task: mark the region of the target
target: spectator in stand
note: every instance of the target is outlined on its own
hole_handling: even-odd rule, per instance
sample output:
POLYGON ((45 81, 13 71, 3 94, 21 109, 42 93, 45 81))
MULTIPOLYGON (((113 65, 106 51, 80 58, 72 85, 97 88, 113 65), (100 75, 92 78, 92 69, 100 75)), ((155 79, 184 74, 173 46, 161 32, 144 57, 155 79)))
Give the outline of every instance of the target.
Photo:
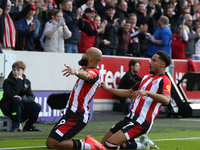
POLYGON ((129 32, 131 27, 131 25, 129 21, 126 21, 121 27, 119 30, 118 37, 118 42, 119 40, 118 45, 118 49, 117 47, 118 51, 118 55, 121 56, 127 56, 128 46, 129 42, 131 38, 131 36, 129 32))
POLYGON ((177 33, 177 29, 178 25, 177 27, 177 22, 179 18, 182 13, 182 8, 180 0, 178 0, 177 3, 175 11, 174 12, 174 8, 172 7, 168 7, 166 11, 165 12, 165 16, 167 16, 169 20, 170 26, 172 33, 177 33))
POLYGON ((185 24, 185 20, 183 20, 183 24, 181 25, 179 26, 178 30, 178 34, 173 34, 171 46, 172 52, 172 59, 185 59, 185 49, 189 39, 188 35, 189 33, 189 28, 185 25, 184 24, 185 24))
POLYGON ((41 105, 35 102, 35 97, 32 90, 31 89, 31 83, 26 77, 24 74, 25 73, 26 65, 24 62, 20 61, 16 61, 16 62, 12 64, 12 70, 8 76, 8 78, 4 80, 3 87, 3 97, 0 102, 0 107, 4 115, 9 116, 11 116, 12 123, 12 127, 10 131, 11 132, 18 132, 20 122, 26 121, 26 123, 23 129, 23 131, 29 131, 34 132, 32 131, 37 131, 41 132, 41 130, 36 128, 34 124, 37 120, 39 113, 41 109, 41 105))
POLYGON ((153 17, 155 11, 151 11, 151 13, 149 14, 147 14, 147 10, 144 2, 139 2, 137 6, 137 9, 135 13, 137 17, 137 24, 136 24, 139 28, 142 23, 143 25, 146 24, 148 25, 148 27, 153 29, 154 28, 154 24, 153 17))
POLYGON ((14 13, 17 12, 17 4, 16 6, 17 1, 15 0, 10 0, 11 4, 11 8, 10 13, 14 13))
POLYGON ((159 0, 151 0, 149 5, 147 7, 147 14, 151 15, 153 13, 154 28, 149 28, 149 32, 152 33, 156 32, 155 31, 158 27, 158 21, 162 14, 161 7, 159 4, 159 0))
MULTIPOLYGON (((192 4, 191 7, 186 6, 186 7, 183 8, 183 12, 181 16, 179 18, 177 22, 177 26, 181 25, 185 15, 188 14, 192 15, 193 17, 194 13, 194 7, 192 4)), ((194 0, 192 0, 192 1, 193 1, 194 0)))
MULTIPOLYGON (((145 25, 147 24, 148 26, 148 30, 149 28, 154 29, 154 22, 153 17, 155 10, 151 10, 150 14, 148 16, 147 11, 147 10, 144 2, 139 2, 137 6, 137 11, 135 13, 137 17, 137 22, 136 26, 140 27, 141 25, 145 25)), ((140 56, 146 57, 146 55, 148 47, 148 41, 147 39, 143 37, 139 37, 140 49, 142 55, 140 56)))
POLYGON ((28 0, 28 5, 20 12, 10 13, 11 8, 11 4, 10 0, 3 0, 0 6, 3 11, 2 16, 0 18, 0 47, 6 49, 11 49, 15 47, 16 38, 16 34, 17 34, 14 21, 19 20, 26 16, 28 13, 31 7, 32 4, 33 6, 33 0, 28 0))
MULTIPOLYGON (((196 42, 195 45, 195 54, 192 55, 192 59, 195 60, 200 60, 200 39, 196 38, 195 41, 196 42)), ((193 33, 197 33, 200 37, 200 17, 198 20, 197 18, 194 22, 194 27, 192 31, 193 33)))
POLYGON ((132 13, 130 13, 128 19, 131 25, 130 32, 132 38, 131 39, 129 43, 128 49, 128 53, 132 56, 134 56, 138 57, 143 55, 140 50, 139 37, 140 35, 140 39, 143 38, 143 39, 145 38, 145 34, 140 31, 139 29, 140 28, 136 26, 137 22, 137 18, 136 14, 132 13))
POLYGON ((53 21, 54 17, 54 15, 57 9, 52 9, 48 10, 48 15, 49 21, 46 22, 45 25, 43 32, 40 39, 40 44, 42 48, 43 49, 44 49, 45 43, 44 44, 45 38, 45 31, 47 24, 51 23, 53 21))
POLYGON ((44 0, 44 2, 47 6, 47 10, 55 8, 53 4, 53 0, 44 0))
MULTIPOLYGON (((124 22, 126 23, 122 22, 121 27, 119 30, 118 43, 118 55, 123 56, 127 56, 128 46, 131 39, 131 38, 135 36, 135 34, 130 34, 131 25, 129 21, 124 22)), ((138 34, 142 32, 143 33, 145 33, 147 29, 146 26, 141 25, 139 29, 138 30, 138 34)))
MULTIPOLYGON (((88 1, 89 0, 72 0, 73 6, 73 10, 72 11, 75 15, 77 11, 79 7, 80 7, 88 1)), ((61 9, 59 8, 62 7, 61 5, 64 0, 54 0, 56 1, 57 9, 61 9)))
POLYGON ((63 16, 65 19, 66 24, 71 32, 72 32, 72 36, 70 38, 66 39, 65 40, 65 53, 78 53, 78 49, 77 45, 79 44, 81 38, 81 34, 80 30, 82 30, 84 26, 84 23, 82 17, 82 11, 80 10, 79 9, 75 15, 72 10, 73 10, 72 1, 73 0, 63 0, 62 5, 63 12, 63 16))
POLYGON ((107 5, 111 5, 115 7, 116 7, 116 6, 118 2, 118 0, 107 0, 107 5))
POLYGON ((87 49, 89 49, 91 47, 99 47, 99 33, 103 31, 104 31, 105 27, 107 24, 107 22, 105 21, 102 22, 99 29, 98 30, 97 25, 95 21, 94 20, 96 10, 95 10, 91 8, 86 8, 85 13, 83 16, 83 20, 85 25, 81 32, 81 40, 79 44, 78 45, 78 49, 80 53, 85 53, 87 49))
MULTIPOLYGON (((99 40, 100 38, 99 43, 99 48, 102 52, 104 55, 104 46, 110 44, 110 41, 106 40, 108 39, 103 39, 103 35, 105 31, 104 29, 103 31, 99 33, 99 40)), ((101 19, 100 15, 96 14, 94 20, 96 22, 98 30, 100 27, 101 23, 101 19)))
POLYGON ((38 35, 34 40, 34 50, 41 51, 43 51, 43 49, 40 44, 40 40, 45 24, 48 20, 47 4, 43 2, 45 1, 41 0, 43 1, 39 0, 35 0, 35 2, 36 8, 37 8, 35 17, 39 20, 40 24, 38 35))
POLYGON ((195 14, 193 16, 193 20, 195 20, 200 17, 200 2, 199 4, 198 0, 195 0, 194 2, 194 6, 195 14), (197 4, 197 2, 198 2, 198 3, 197 4))
POLYGON ((25 0, 16 0, 16 8, 15 12, 18 12, 23 10, 27 4, 27 1, 25 0))
POLYGON ((166 52, 170 57, 171 55, 171 48, 172 34, 171 30, 169 26, 169 19, 165 16, 161 16, 159 20, 159 27, 155 32, 154 34, 149 37, 149 42, 147 56, 151 57, 155 54, 156 54, 158 50, 161 50, 166 52))
POLYGON ((120 25, 123 20, 127 20, 128 14, 128 5, 126 1, 122 0, 123 1, 119 2, 118 7, 117 5, 116 10, 115 17, 120 19, 118 20, 120 25))
POLYGON ((182 1, 180 0, 164 0, 166 1, 162 1, 162 6, 164 13, 164 15, 168 17, 169 19, 170 26, 172 33, 177 33, 178 27, 177 22, 179 18, 183 12, 182 5, 182 1))
POLYGON ((34 17, 36 12, 36 6, 32 4, 31 9, 29 12, 25 17, 20 20, 15 22, 18 35, 18 38, 16 44, 15 50, 24 50, 33 51, 34 49, 34 40, 38 35, 40 23, 39 20, 38 20, 34 17))
POLYGON ((106 20, 107 21, 107 25, 105 29, 104 38, 105 39, 109 40, 111 42, 108 46, 107 44, 104 49, 105 55, 116 55, 116 51, 118 44, 118 31, 120 27, 119 22, 118 23, 119 18, 114 18, 115 13, 116 11, 115 12, 115 7, 111 5, 107 5, 106 8, 106 17, 102 20, 106 20))
POLYGON ((78 9, 78 10, 82 10, 83 14, 85 13, 85 9, 88 8, 96 9, 94 7, 94 0, 86 0, 88 1, 79 8, 78 9))
POLYGON ((192 55, 195 54, 195 43, 200 37, 197 33, 192 32, 192 20, 193 22, 192 17, 190 14, 186 14, 184 17, 184 18, 186 21, 185 20, 185 25, 189 28, 190 32, 189 35, 189 40, 187 45, 185 49, 185 58, 192 58, 192 55))
MULTIPOLYGON (((140 79, 141 81, 141 77, 137 74, 139 72, 140 68, 140 62, 136 60, 133 59, 129 61, 129 69, 126 73, 121 79, 119 83, 118 89, 129 89, 133 87, 140 79)), ((127 99, 128 98, 122 97, 118 97, 118 101, 119 100, 121 104, 125 104, 127 99)), ((129 101, 130 103, 130 98, 129 101)))
POLYGON ((71 32, 66 25, 65 20, 64 20, 62 11, 58 10, 57 10, 54 15, 52 22, 48 24, 47 25, 45 29, 45 35, 46 35, 44 51, 47 52, 55 52, 64 53, 65 51, 64 39, 71 37, 71 32))
POLYGON ((105 14, 106 0, 95 0, 94 5, 96 11, 97 9, 97 14, 99 14, 102 19, 105 15, 105 14))

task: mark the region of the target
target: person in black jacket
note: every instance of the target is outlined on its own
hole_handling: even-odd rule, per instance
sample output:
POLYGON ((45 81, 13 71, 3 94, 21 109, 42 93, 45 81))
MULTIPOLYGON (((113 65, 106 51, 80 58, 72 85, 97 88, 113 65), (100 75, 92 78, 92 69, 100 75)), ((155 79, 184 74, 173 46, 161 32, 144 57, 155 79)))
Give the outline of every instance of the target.
POLYGON ((35 128, 34 124, 37 120, 39 113, 41 109, 41 105, 35 102, 35 97, 31 89, 31 83, 26 77, 24 74, 26 66, 25 62, 20 61, 16 61, 12 66, 12 70, 9 75, 8 78, 4 80, 3 86, 3 90, 4 92, 3 97, 0 102, 0 107, 4 115, 9 116, 11 116, 12 122, 12 127, 10 131, 11 132, 17 132, 20 124, 20 122, 27 120, 27 121, 23 129, 23 131, 40 131, 42 130, 35 128))
POLYGON ((104 50, 104 54, 107 55, 116 55, 116 51, 118 44, 118 31, 120 27, 119 21, 118 23, 119 18, 115 18, 114 16, 116 11, 114 6, 112 5, 107 5, 106 8, 106 17, 101 19, 104 21, 105 19, 107 22, 107 27, 106 25, 105 30, 103 38, 109 40, 111 43, 105 46, 104 50))
POLYGON ((106 6, 106 0, 95 0, 94 3, 95 10, 97 10, 98 16, 99 14, 101 18, 105 17, 106 13, 105 14, 106 6))
POLYGON ((78 49, 77 44, 79 44, 81 38, 81 34, 80 29, 81 31, 84 27, 84 23, 82 17, 82 11, 80 10, 78 10, 76 14, 74 13, 73 12, 73 4, 71 0, 64 0, 62 3, 63 14, 63 18, 65 19, 66 24, 71 32, 72 32, 72 36, 69 38, 65 40, 65 53, 78 53, 78 49))
MULTIPOLYGON (((140 79, 141 81, 141 77, 137 74, 139 72, 140 68, 140 62, 136 60, 130 60, 129 65, 129 71, 127 72, 126 73, 121 79, 119 83, 118 89, 129 89, 135 85, 140 79)), ((123 97, 118 97, 119 100, 121 104, 125 104, 126 103, 126 99, 128 99, 123 97)))
POLYGON ((168 7, 166 6, 165 5, 167 5, 166 1, 164 4, 163 2, 164 6, 165 6, 164 8, 167 7, 165 12, 165 16, 167 16, 169 18, 170 28, 172 32, 173 33, 177 33, 178 29, 178 25, 177 22, 182 13, 182 8, 181 1, 179 0, 177 0, 177 4, 175 8, 175 9, 172 7, 168 7))

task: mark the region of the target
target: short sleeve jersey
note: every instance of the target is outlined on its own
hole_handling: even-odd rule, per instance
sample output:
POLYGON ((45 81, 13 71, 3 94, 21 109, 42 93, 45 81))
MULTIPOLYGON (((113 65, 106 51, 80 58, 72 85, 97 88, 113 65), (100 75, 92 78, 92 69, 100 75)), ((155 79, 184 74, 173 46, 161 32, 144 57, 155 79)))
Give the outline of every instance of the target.
POLYGON ((88 106, 93 97, 97 90, 100 86, 101 81, 100 76, 100 70, 96 68, 89 68, 85 71, 89 73, 91 77, 90 81, 86 82, 85 80, 79 79, 76 82, 73 89, 68 102, 67 104, 67 108, 74 112, 79 114, 83 116, 84 118, 84 122, 86 123, 88 122, 89 114, 89 106, 88 106))
MULTIPOLYGON (((152 98, 148 96, 144 96, 142 97, 138 97, 133 100, 131 107, 131 112, 126 116, 128 117, 135 120, 142 125, 144 125, 148 127, 151 127, 153 123, 153 122, 156 118, 162 105, 162 104, 152 99, 152 98)), ((171 82, 167 76, 163 74, 154 76, 149 74, 150 75, 145 75, 140 82, 139 82, 134 86, 132 88, 134 91, 139 90, 147 90, 154 93, 161 94, 166 94, 170 95, 171 87, 171 82)))

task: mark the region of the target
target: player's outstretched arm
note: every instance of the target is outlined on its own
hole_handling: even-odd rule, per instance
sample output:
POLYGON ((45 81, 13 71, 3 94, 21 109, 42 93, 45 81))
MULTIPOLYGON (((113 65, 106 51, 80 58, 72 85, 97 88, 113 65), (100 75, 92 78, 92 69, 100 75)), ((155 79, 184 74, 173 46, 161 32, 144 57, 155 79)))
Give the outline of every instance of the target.
POLYGON ((91 78, 91 76, 89 75, 90 74, 83 70, 78 70, 74 69, 69 66, 68 67, 65 63, 64 66, 67 68, 61 71, 65 73, 62 75, 68 77, 70 75, 76 75, 77 77, 86 81, 89 81, 91 78))
POLYGON ((122 97, 132 98, 131 97, 131 93, 133 93, 133 90, 131 89, 120 89, 108 88, 105 83, 106 82, 101 82, 101 88, 105 91, 117 96, 122 97))

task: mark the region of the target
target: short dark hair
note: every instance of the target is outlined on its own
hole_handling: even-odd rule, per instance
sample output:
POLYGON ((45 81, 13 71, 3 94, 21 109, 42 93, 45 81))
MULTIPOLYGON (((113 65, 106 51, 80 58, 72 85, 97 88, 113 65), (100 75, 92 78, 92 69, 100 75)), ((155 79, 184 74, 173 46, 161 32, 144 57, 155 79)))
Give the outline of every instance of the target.
POLYGON ((24 62, 20 61, 15 61, 17 62, 13 63, 12 68, 13 70, 15 68, 25 70, 26 68, 26 64, 24 62))
POLYGON ((194 20, 194 24, 198 22, 200 23, 200 18, 196 18, 198 19, 194 20))
POLYGON ((165 62, 167 68, 171 63, 171 59, 169 55, 164 51, 158 50, 160 51, 157 51, 158 56, 159 54, 159 59, 165 62))
POLYGON ((141 1, 139 3, 138 1, 137 7, 137 9, 140 4, 146 5, 145 4, 145 3, 141 1))
POLYGON ((72 0, 63 0, 61 4, 63 6, 68 2, 72 2, 72 0))
POLYGON ((140 62, 136 60, 132 59, 134 60, 130 60, 129 65, 129 70, 131 70, 131 66, 135 66, 136 63, 139 63, 140 65, 140 62))

